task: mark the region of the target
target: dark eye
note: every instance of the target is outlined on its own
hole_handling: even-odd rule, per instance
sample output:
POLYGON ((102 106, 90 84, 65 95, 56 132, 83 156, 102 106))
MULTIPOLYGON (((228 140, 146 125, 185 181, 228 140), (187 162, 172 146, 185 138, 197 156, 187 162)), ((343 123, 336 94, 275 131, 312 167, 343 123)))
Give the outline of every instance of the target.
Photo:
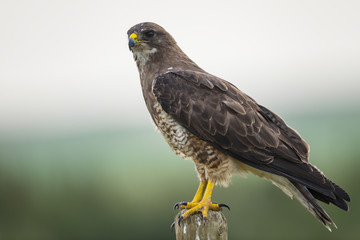
POLYGON ((143 34, 147 37, 150 38, 154 36, 155 34, 156 33, 152 30, 148 30, 150 31, 147 31, 143 34))

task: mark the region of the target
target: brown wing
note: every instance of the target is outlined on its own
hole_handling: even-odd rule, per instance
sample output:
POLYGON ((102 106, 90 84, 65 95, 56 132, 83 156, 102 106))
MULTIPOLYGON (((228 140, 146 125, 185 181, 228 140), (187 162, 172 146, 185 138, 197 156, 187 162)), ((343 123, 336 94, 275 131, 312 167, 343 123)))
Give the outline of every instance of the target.
POLYGON ((184 127, 198 137, 208 142, 238 160, 258 169, 285 177, 294 182, 300 183, 309 188, 318 199, 327 203, 331 202, 343 209, 348 209, 343 199, 349 200, 349 196, 342 189, 331 182, 319 171, 308 162, 309 147, 295 131, 287 126, 281 118, 264 107, 259 105, 252 99, 231 84, 221 79, 207 73, 190 71, 176 71, 163 74, 157 77, 153 86, 153 92, 163 109, 184 127))

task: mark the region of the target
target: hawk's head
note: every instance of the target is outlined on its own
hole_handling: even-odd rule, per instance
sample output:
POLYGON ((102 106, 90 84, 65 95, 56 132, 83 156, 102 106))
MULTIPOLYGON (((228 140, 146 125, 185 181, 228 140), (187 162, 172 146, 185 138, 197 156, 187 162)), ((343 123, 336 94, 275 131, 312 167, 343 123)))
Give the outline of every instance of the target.
POLYGON ((176 45, 176 42, 168 32, 160 26, 154 23, 149 22, 145 22, 136 25, 129 29, 127 33, 129 42, 129 49, 133 52, 135 60, 140 62, 142 64, 146 63, 149 60, 150 56, 160 51, 164 51, 172 46, 176 45))

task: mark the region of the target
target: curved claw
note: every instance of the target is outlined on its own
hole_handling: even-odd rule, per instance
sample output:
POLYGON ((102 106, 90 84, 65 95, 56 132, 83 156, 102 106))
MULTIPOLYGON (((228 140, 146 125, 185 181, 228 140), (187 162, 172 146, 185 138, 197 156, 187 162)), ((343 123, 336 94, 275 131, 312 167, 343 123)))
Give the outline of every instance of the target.
POLYGON ((173 208, 175 210, 180 208, 180 206, 185 205, 187 205, 187 202, 179 202, 175 204, 173 208))
POLYGON ((170 228, 173 233, 175 226, 175 222, 172 222, 171 227, 170 228))
POLYGON ((180 216, 178 220, 178 224, 180 227, 180 223, 183 219, 183 216, 180 216))
POLYGON ((224 207, 228 209, 230 212, 230 207, 228 205, 224 204, 218 204, 220 208, 224 207))

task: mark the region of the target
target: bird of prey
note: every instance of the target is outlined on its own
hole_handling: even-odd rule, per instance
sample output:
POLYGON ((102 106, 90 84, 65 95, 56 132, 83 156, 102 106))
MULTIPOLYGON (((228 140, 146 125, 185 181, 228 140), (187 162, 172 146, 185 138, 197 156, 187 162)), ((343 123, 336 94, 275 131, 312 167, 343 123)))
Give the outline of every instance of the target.
POLYGON ((344 210, 348 210, 349 195, 341 188, 330 180, 317 168, 309 162, 309 146, 296 131, 291 128, 277 115, 251 98, 229 82, 208 73, 191 60, 179 47, 173 37, 163 28, 155 23, 145 22, 131 27, 127 33, 129 48, 132 52, 138 68, 142 90, 146 105, 155 124, 174 152, 184 158, 191 159, 194 163, 200 182, 198 189, 192 201, 179 203, 177 207, 188 210, 180 217, 180 221, 197 212, 201 212, 205 220, 209 210, 219 210, 225 205, 212 202, 211 197, 215 184, 226 186, 230 183, 232 175, 238 173, 252 173, 270 181, 281 189, 286 194, 299 200, 302 205, 330 230, 330 224, 336 227, 334 222, 318 203, 316 199, 326 203, 331 203, 344 210))

